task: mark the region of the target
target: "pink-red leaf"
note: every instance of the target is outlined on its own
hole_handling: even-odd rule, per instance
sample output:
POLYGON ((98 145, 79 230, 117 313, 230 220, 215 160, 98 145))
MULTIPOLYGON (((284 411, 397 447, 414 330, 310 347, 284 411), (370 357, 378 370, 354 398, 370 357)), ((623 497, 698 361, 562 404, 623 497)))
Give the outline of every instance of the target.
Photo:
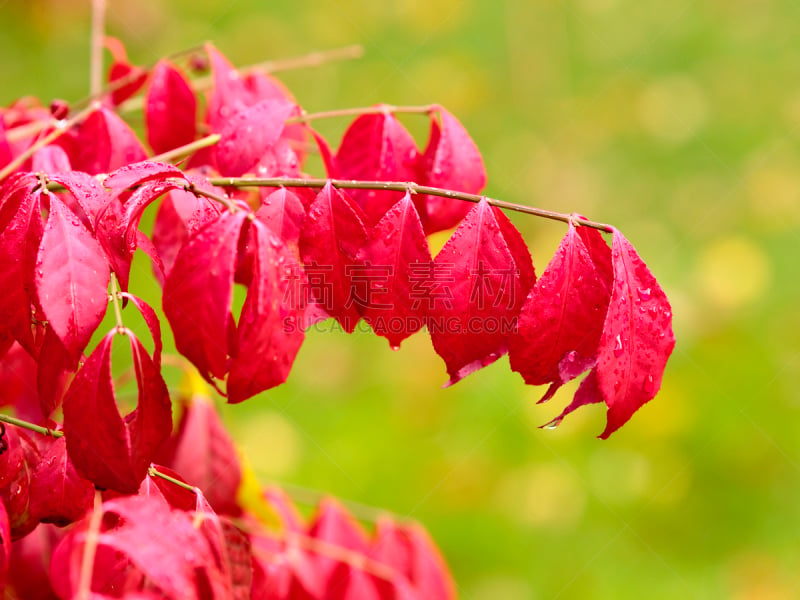
MULTIPOLYGON (((570 223, 569 228, 554 256, 526 299, 519 317, 517 332, 510 340, 509 356, 511 368, 520 373, 529 385, 554 384, 556 388, 593 365, 610 298, 610 282, 599 271, 574 225, 570 223), (565 359, 569 363, 580 363, 572 374, 558 368, 565 359)), ((589 230, 585 234, 600 237, 598 230, 589 230)), ((609 250, 600 238, 599 243, 609 250)))
POLYGON ((284 382, 288 376, 297 353, 304 339, 304 331, 302 323, 305 306, 291 294, 290 286, 296 286, 301 280, 302 268, 293 254, 281 240, 259 221, 253 221, 250 230, 254 241, 253 274, 239 321, 237 351, 231 362, 227 389, 229 402, 236 403, 284 382))
POLYGON ((233 294, 233 278, 239 238, 247 213, 240 211, 234 213, 224 213, 194 234, 182 247, 165 282, 163 297, 164 311, 173 331, 177 350, 192 362, 205 377, 212 376, 222 379, 227 371, 228 341, 231 305, 233 294))
POLYGON ((130 340, 138 390, 138 407, 123 419, 117 407, 111 375, 111 348, 114 337, 113 332, 106 336, 88 358, 70 386, 64 401, 64 426, 69 456, 81 473, 99 487, 112 489, 122 492, 135 492, 146 473, 155 452, 171 432, 171 409, 166 385, 152 360, 132 333, 126 333, 130 340))
POLYGON ((56 409, 60 406, 69 381, 70 375, 78 370, 78 362, 65 347, 52 328, 48 326, 45 331, 39 354, 36 377, 40 415, 49 418, 56 409))
POLYGON ((196 134, 196 115, 197 103, 194 92, 184 74, 168 61, 162 59, 155 66, 145 98, 144 112, 148 143, 154 152, 159 154, 192 142, 196 134))
POLYGON ((99 243, 78 219, 54 194, 50 200, 50 212, 39 249, 35 281, 38 300, 51 327, 72 357, 77 358, 86 346, 93 333, 102 320, 106 310, 110 270, 99 243))
POLYGON ((368 242, 359 255, 359 264, 352 277, 355 293, 361 301, 361 312, 376 334, 386 338, 392 347, 398 347, 402 341, 420 329, 424 324, 428 300, 423 283, 431 271, 432 259, 419 216, 409 193, 387 212, 373 228, 368 242))
MULTIPOLYGON (((398 181, 416 181, 418 177, 419 152, 413 138, 387 107, 386 112, 362 115, 353 121, 345 133, 336 156, 336 178, 367 180, 398 181)), ((366 224, 372 225, 378 222, 389 208, 396 204, 402 197, 402 192, 378 190, 352 190, 351 194, 356 203, 362 208, 366 216, 366 224)))
POLYGON ((450 379, 447 385, 451 385, 473 372, 495 361, 507 351, 509 335, 515 330, 517 316, 535 278, 530 256, 519 233, 500 210, 490 205, 484 198, 468 214, 436 257, 432 276, 429 281, 429 295, 432 306, 427 324, 435 350, 445 361, 450 379))
POLYGON ((351 287, 351 272, 359 251, 365 244, 367 236, 360 210, 350 197, 328 183, 320 192, 308 211, 300 237, 300 250, 314 302, 328 314, 335 318, 348 333, 353 331, 359 319, 359 313, 351 287))
POLYGON ((241 110, 228 119, 221 131, 221 138, 216 147, 216 156, 218 169, 221 174, 227 176, 239 176, 252 169, 263 155, 273 147, 282 134, 286 120, 294 110, 294 105, 282 100, 268 99, 241 110))
POLYGON ((90 231, 94 231, 97 218, 109 200, 109 195, 97 179, 85 173, 78 171, 71 171, 64 173, 59 173, 48 175, 48 180, 62 184, 68 190, 75 200, 81 211, 75 211, 80 217, 90 231))
POLYGON ((8 514, 2 501, 0 501, 0 589, 5 587, 6 574, 8 570, 10 559, 11 541, 10 524, 8 514))
MULTIPOLYGON (((487 176, 482 157, 476 145, 463 126, 452 114, 439 105, 436 111, 431 113, 431 128, 428 144, 422 156, 422 180, 425 185, 476 194, 486 186, 487 176), (441 124, 436 118, 437 111, 441 124)), ((422 219, 427 234, 453 227, 469 212, 469 205, 458 200, 434 196, 423 196, 416 202, 424 208, 422 219)))
POLYGON ((133 131, 120 117, 106 107, 100 107, 97 111, 93 112, 79 127, 76 133, 71 137, 74 149, 70 156, 73 168, 90 174, 107 173, 124 165, 144 160, 146 156, 145 150, 133 131))
POLYGON ((669 301, 653 275, 630 243, 618 230, 614 229, 612 241, 612 260, 614 280, 610 302, 598 350, 597 369, 598 388, 608 406, 607 425, 600 437, 604 439, 626 422, 639 408, 655 396, 660 388, 663 372, 675 342, 672 326, 672 315, 669 301))
POLYGON ((144 84, 147 78, 147 70, 129 63, 124 45, 116 38, 106 36, 105 45, 112 55, 113 61, 109 69, 108 77, 109 83, 113 84, 124 79, 127 83, 121 86, 116 86, 111 95, 112 104, 117 106, 136 93, 144 84))

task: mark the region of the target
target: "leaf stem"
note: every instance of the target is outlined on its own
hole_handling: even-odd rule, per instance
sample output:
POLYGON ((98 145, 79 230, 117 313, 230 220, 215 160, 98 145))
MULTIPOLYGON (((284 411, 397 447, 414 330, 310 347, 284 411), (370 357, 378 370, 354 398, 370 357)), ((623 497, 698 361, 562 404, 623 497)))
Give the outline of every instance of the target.
POLYGON ((346 116, 359 116, 371 114, 395 113, 412 114, 428 114, 436 110, 438 105, 434 104, 420 105, 398 105, 378 104, 373 106, 363 107, 356 107, 317 112, 315 113, 305 113, 300 116, 287 119, 286 124, 297 123, 304 123, 314 120, 332 118, 336 118, 346 116))
POLYGON ((117 326, 117 330, 121 332, 125 330, 121 309, 121 295, 117 275, 112 271, 110 278, 110 297, 113 307, 117 326))
POLYGON ((64 436, 64 432, 62 431, 50 429, 9 415, 0 414, 0 422, 2 422, 33 431, 40 434, 50 436, 56 438, 64 436))
POLYGON ((222 137, 218 134, 211 134, 192 142, 152 157, 147 160, 159 162, 169 163, 189 155, 200 149, 217 144, 222 137))
POLYGON ((106 0, 92 0, 91 30, 90 45, 90 94, 94 96, 100 93, 102 89, 103 71, 103 45, 105 24, 106 6, 106 0))
POLYGON ((85 534, 83 551, 80 572, 79 584, 76 596, 79 600, 88 600, 91 596, 91 587, 95 557, 98 544, 103 513, 102 508, 102 494, 100 490, 95 489, 94 504, 87 530, 85 534))
MULTIPOLYGON (((214 185, 224 187, 287 187, 322 188, 328 183, 338 189, 368 189, 407 192, 414 194, 424 194, 477 203, 485 196, 422 185, 412 182, 398 182, 300 178, 230 178, 218 177, 208 179, 214 185)), ((611 225, 593 221, 574 215, 508 202, 486 197, 489 204, 505 210, 513 211, 549 219, 593 228, 609 233, 613 231, 611 225)))
POLYGON ((73 127, 79 123, 96 110, 95 105, 91 105, 69 119, 56 125, 55 129, 48 135, 38 140, 21 153, 5 166, 0 172, 0 182, 17 169, 39 149, 51 143, 63 135, 73 127))
POLYGON ((182 488, 196 493, 196 488, 175 478, 168 475, 157 470, 155 467, 151 466, 148 470, 148 474, 152 477, 158 477, 167 481, 182 488))

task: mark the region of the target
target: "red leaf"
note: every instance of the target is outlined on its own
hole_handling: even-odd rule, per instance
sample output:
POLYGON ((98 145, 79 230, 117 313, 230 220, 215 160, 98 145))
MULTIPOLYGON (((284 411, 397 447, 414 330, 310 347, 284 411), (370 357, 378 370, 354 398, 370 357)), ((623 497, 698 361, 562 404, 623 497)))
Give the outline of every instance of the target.
POLYGON ((171 164, 148 160, 125 165, 111 173, 103 180, 103 185, 107 188, 115 190, 122 190, 128 188, 132 188, 149 181, 157 179, 161 180, 170 177, 178 178, 186 180, 188 176, 179 169, 171 164))
MULTIPOLYGON (((215 569, 213 553, 202 533, 195 528, 190 517, 186 512, 170 508, 158 499, 145 496, 126 496, 103 502, 104 523, 116 523, 111 527, 100 531, 97 555, 93 571, 92 590, 98 592, 114 593, 115 598, 121 593, 149 590, 158 592, 159 598, 178 599, 202 597, 201 579, 215 569), (116 579, 108 579, 109 574, 116 575, 116 579), (127 574, 127 580, 118 581, 127 574), (124 573, 132 568, 133 573, 124 573)), ((60 543, 54 554, 50 572, 62 572, 57 590, 62 597, 73 597, 77 590, 79 567, 87 534, 85 526, 74 528, 60 543)))
POLYGON ((294 110, 294 105, 282 100, 262 100, 256 104, 241 110, 229 117, 220 132, 221 136, 220 142, 216 146, 216 159, 219 172, 225 176, 239 176, 252 169, 265 153, 273 147, 282 134, 286 120, 294 110))
POLYGON ((48 579, 50 560, 55 546, 62 536, 62 530, 48 524, 40 524, 29 534, 13 543, 11 547, 10 567, 8 573, 8 584, 11 591, 6 590, 6 595, 11 598, 23 598, 27 600, 56 600, 58 597, 51 587, 48 579))
POLYGON ((169 274, 179 251, 190 234, 217 217, 221 214, 220 204, 205 197, 198 197, 191 193, 181 190, 172 190, 160 201, 153 228, 152 240, 162 262, 165 274, 169 274))
POLYGON ((63 526, 81 518, 87 509, 91 507, 94 494, 94 487, 90 482, 79 475, 67 453, 65 438, 42 437, 39 443, 41 458, 33 470, 30 489, 30 509, 36 518, 43 522, 52 523, 63 526))
POLYGON ((663 372, 675 342, 672 326, 672 315, 669 301, 653 275, 628 241, 618 230, 614 229, 612 241, 612 261, 614 276, 611 298, 598 350, 597 369, 598 388, 608 406, 607 425, 600 437, 604 439, 626 422, 639 408, 655 396, 660 388, 663 372))
POLYGON ((98 487, 113 489, 124 493, 135 492, 145 475, 156 450, 169 435, 172 427, 170 403, 166 385, 156 367, 137 339, 128 331, 132 351, 138 389, 138 407, 123 419, 117 408, 111 375, 111 348, 115 333, 106 336, 92 353, 71 384, 64 400, 64 426, 69 456, 79 470, 98 487))
POLYGON ((36 172, 43 172, 48 174, 65 173, 71 171, 71 167, 68 155, 62 147, 54 144, 51 144, 38 149, 31 158, 31 171, 36 172))
POLYGON ((145 100, 144 112, 148 143, 154 152, 159 154, 192 142, 196 134, 196 116, 197 102, 192 87, 182 72, 169 62, 162 59, 155 66, 145 100))
POLYGON ((231 305, 233 294, 233 278, 239 238, 247 213, 239 211, 235 213, 226 212, 195 233, 182 247, 165 282, 163 296, 163 308, 175 336, 176 349, 195 365, 204 377, 224 378, 227 369, 228 341, 231 305))
POLYGON ((410 196, 408 193, 384 215, 371 231, 370 239, 359 255, 361 273, 353 274, 353 281, 358 297, 362 299, 362 315, 376 333, 387 339, 393 348, 397 348, 403 340, 417 331, 424 325, 426 311, 424 287, 418 285, 424 282, 431 271, 432 259, 419 216, 410 196))
POLYGON ((150 332, 154 342, 153 362, 158 370, 160 370, 161 360, 161 355, 163 347, 161 333, 160 322, 153 308, 140 298, 128 293, 121 293, 122 296, 132 301, 141 314, 150 332))
POLYGON ((365 243, 367 238, 360 210, 348 196, 328 183, 320 192, 308 211, 300 237, 300 250, 313 299, 326 312, 336 319, 347 332, 353 332, 360 317, 352 294, 350 275, 358 253, 365 243))
POLYGON ((11 537, 9 517, 5 508, 4 502, 0 501, 0 589, 5 588, 4 584, 10 561, 11 537))
POLYGON ((106 35, 105 42, 106 48, 111 52, 113 59, 108 75, 108 79, 111 84, 124 78, 129 81, 121 87, 116 88, 111 94, 111 98, 113 105, 117 106, 136 93, 144 84, 147 78, 147 71, 140 67, 130 64, 127 57, 127 53, 122 42, 115 38, 106 35))
POLYGON ((262 204, 255 214, 256 218, 269 227, 273 234, 283 241, 288 246, 298 251, 300 234, 305 216, 305 210, 303 204, 296 194, 284 188, 280 188, 268 194, 262 201, 262 204))
POLYGON ((416 524, 400 525, 385 516, 377 521, 375 538, 372 544, 371 557, 395 569, 406 578, 421 598, 428 600, 452 600, 456 599, 455 584, 446 564, 435 545, 422 527, 416 524))
MULTIPOLYGON (((570 222, 568 231, 555 254, 526 299, 519 317, 517 333, 511 337, 509 355, 511 368, 521 374, 527 384, 538 385, 553 383, 550 394, 558 387, 593 366, 610 298, 610 281, 600 272, 574 225, 570 222), (572 364, 574 368, 565 370, 564 366, 572 364)), ((592 229, 585 231, 585 235, 590 236, 609 252, 598 231, 592 229)))
MULTIPOLYGON (((138 492, 139 495, 149 495, 162 498, 165 503, 174 508, 189 511, 194 510, 197 501, 197 497, 194 491, 187 489, 163 478, 158 476, 151 476, 148 471, 148 474, 142 482, 138 492)), ((159 472, 189 485, 181 475, 166 466, 160 465, 153 465, 159 472)), ((169 439, 162 447, 160 452, 163 452, 163 448, 169 445, 170 441, 169 439)))
MULTIPOLYGON (((336 156, 336 177, 347 179, 393 181, 416 181, 418 177, 419 152, 413 138, 387 107, 387 112, 363 115, 354 120, 346 131, 336 156)), ((367 225, 372 225, 378 222, 388 210, 402 198, 402 192, 377 190, 351 190, 351 196, 364 211, 367 225)))
POLYGON ((3 397, 0 401, 0 405, 13 405, 14 414, 19 418, 36 423, 42 422, 42 412, 40 408, 36 382, 38 364, 18 343, 14 343, 0 360, 0 389, 3 397))
POLYGON ((69 381, 69 376, 78 370, 78 361, 69 353, 51 327, 46 327, 39 355, 36 381, 40 411, 39 419, 43 416, 48 419, 56 409, 60 406, 69 381))
POLYGON ((34 295, 34 278, 36 258, 42 234, 42 221, 40 211, 40 191, 29 192, 36 184, 36 179, 26 175, 9 182, 4 188, 9 191, 0 205, 0 263, 3 267, 0 271, 0 290, 4 290, 0 297, 0 327, 7 328, 32 356, 36 356, 38 349, 31 330, 31 306, 34 295))
POLYGON ((71 136, 75 150, 69 155, 73 168, 90 174, 107 173, 124 165, 145 160, 146 152, 133 131, 120 117, 106 107, 101 107, 88 117, 71 136))
POLYGON ((251 94, 247 89, 244 81, 225 56, 220 53, 212 44, 206 43, 205 48, 209 59, 214 87, 207 104, 207 122, 210 126, 212 132, 220 132, 229 119, 236 113, 250 105, 251 94))
MULTIPOLYGON (((423 181, 425 185, 469 193, 477 194, 485 187, 487 180, 486 170, 479 150, 461 123, 450 113, 439 105, 437 109, 441 124, 436 119, 435 114, 431 112, 431 129, 428 143, 422 158, 423 181)), ((435 196, 424 196, 417 200, 419 206, 424 206, 423 222, 427 234, 453 227, 469 212, 469 206, 462 201, 435 196)))
POLYGON ((40 461, 39 450, 25 431, 14 426, 0 423, 0 448, 4 448, 4 452, 0 453, 0 502, 4 505, 9 521, 11 540, 21 538, 34 529, 38 521, 30 509, 30 488, 34 466, 40 461))
POLYGON ((109 200, 109 194, 95 178, 85 173, 78 171, 71 171, 47 175, 50 180, 61 184, 70 192, 80 210, 75 211, 90 231, 94 231, 97 217, 105 207, 109 200))
POLYGON ((108 286, 110 271, 99 243, 77 218, 56 196, 51 195, 50 212, 39 250, 35 280, 38 299, 49 323, 71 356, 76 360, 88 343, 94 331, 101 322, 107 308, 108 286))
POLYGON ((217 513, 236 515, 242 513, 236 497, 242 478, 240 460, 233 443, 210 399, 202 396, 195 396, 184 403, 184 410, 176 433, 163 448, 159 460, 181 475, 186 482, 205 491, 207 499, 217 513))
POLYGON ((290 286, 297 286, 301 279, 302 269, 290 250, 259 221, 254 221, 250 228, 255 244, 253 259, 253 274, 238 325, 238 350, 231 363, 227 389, 229 403, 236 403, 284 382, 288 376, 297 353, 304 339, 303 316, 305 306, 297 300, 298 293, 292 296, 290 286))
POLYGON ((429 296, 432 307, 427 324, 434 348, 446 363, 451 385, 473 372, 495 361, 507 351, 509 337, 516 327, 516 318, 535 277, 530 257, 519 233, 500 210, 491 206, 484 198, 468 214, 436 257, 432 276, 429 281, 429 296))

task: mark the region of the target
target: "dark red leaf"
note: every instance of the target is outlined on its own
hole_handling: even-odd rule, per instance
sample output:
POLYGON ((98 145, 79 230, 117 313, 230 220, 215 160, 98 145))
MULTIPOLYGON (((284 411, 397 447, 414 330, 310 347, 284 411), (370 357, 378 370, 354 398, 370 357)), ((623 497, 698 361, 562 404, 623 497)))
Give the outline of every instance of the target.
POLYGON ((196 134, 196 118, 197 102, 192 87, 182 72, 169 62, 162 59, 155 66, 145 98, 144 112, 148 143, 154 152, 159 154, 192 142, 196 134))
POLYGON ((167 388, 156 367, 139 342, 131 333, 126 333, 130 340, 138 389, 138 407, 123 419, 117 407, 111 375, 111 348, 115 333, 106 336, 92 353, 71 384, 64 400, 64 425, 69 456, 79 470, 98 487, 124 492, 135 492, 146 473, 155 452, 171 432, 171 410, 167 388))
POLYGON ((351 198, 328 183, 320 192, 308 211, 300 237, 300 249, 313 301, 327 313, 336 319, 347 332, 353 331, 360 317, 351 286, 351 272, 359 251, 364 245, 367 239, 361 211, 351 198))
POLYGON ((11 539, 10 524, 8 515, 4 503, 0 500, 0 589, 5 588, 4 584, 10 561, 11 539))
POLYGON ((101 107, 85 120, 70 137, 75 151, 69 155, 74 169, 86 172, 90 174, 107 173, 124 165, 145 160, 146 153, 141 143, 128 125, 117 114, 105 107, 101 107))
POLYGON ((31 330, 32 300, 35 296, 34 283, 35 264, 43 229, 40 204, 41 191, 30 192, 36 184, 36 179, 27 175, 9 182, 11 189, 0 206, 0 263, 3 267, 0 271, 0 289, 4 291, 0 296, 0 327, 10 330, 15 337, 33 357, 39 352, 31 330))
POLYGON ((9 521, 11 540, 19 539, 34 529, 38 521, 30 508, 30 489, 34 467, 41 461, 38 449, 26 431, 11 425, 1 424, 0 449, 4 450, 0 455, 0 502, 4 505, 9 521))
POLYGON ((237 501, 237 494, 242 478, 240 460, 232 439, 220 419, 211 399, 204 396, 197 395, 184 402, 184 410, 177 431, 163 448, 159 460, 181 475, 186 482, 205 491, 207 499, 216 512, 221 514, 238 515, 241 511, 237 501))
MULTIPOLYGON (((610 282, 599 271, 574 225, 570 223, 569 228, 554 256, 528 296, 521 310, 516 334, 511 337, 509 353, 511 369, 520 373, 529 385, 554 384, 554 389, 593 366, 610 298, 610 282), (565 371, 570 364, 575 367, 565 371)), ((584 233, 594 238, 608 250, 598 231, 593 229, 584 233)))
POLYGON ((18 343, 13 343, 7 352, 0 360, 0 389, 2 393, 0 400, 0 405, 12 405, 16 417, 39 424, 42 420, 42 413, 40 409, 36 383, 38 364, 18 343))
POLYGON ((216 146, 216 159, 219 172, 226 176, 239 176, 252 169, 265 153, 273 147, 282 134, 286 120, 294 110, 294 105, 286 101, 268 99, 243 109, 229 117, 220 132, 221 136, 220 142, 216 146))
POLYGON ((50 212, 39 250, 35 280, 37 296, 48 322, 70 355, 76 360, 88 343, 94 331, 101 322, 107 308, 108 286, 110 270, 100 245, 79 220, 56 196, 51 195, 50 212))
POLYGON ((431 307, 427 324, 435 350, 446 363, 451 385, 473 372, 495 361, 507 351, 509 337, 516 327, 516 319, 535 277, 530 257, 519 233, 500 210, 493 207, 484 199, 471 210, 434 260, 434 270, 428 282, 431 307))
POLYGON ((425 322, 427 294, 424 286, 431 271, 432 259, 419 216, 409 193, 390 209, 372 229, 368 243, 359 255, 358 271, 353 274, 353 286, 361 301, 361 312, 376 334, 386 338, 392 347, 397 348, 403 340, 420 329, 425 322))
MULTIPOLYGON (((486 170, 479 150, 461 123, 443 107, 438 106, 437 110, 441 124, 436 118, 436 113, 431 112, 431 128, 428 144, 423 154, 422 161, 423 183, 430 186, 470 193, 477 194, 485 187, 487 180, 486 170)), ((427 234, 453 227, 469 212, 469 205, 458 200, 434 196, 428 196, 417 199, 418 206, 424 206, 423 222, 427 234)))
POLYGON ((316 144, 323 162, 328 178, 333 179, 337 177, 338 169, 336 162, 336 158, 327 140, 318 132, 309 126, 309 130, 316 144))
POLYGON ((229 403, 236 403, 284 382, 288 376, 297 353, 304 339, 303 316, 305 308, 300 294, 293 294, 290 288, 302 283, 302 269, 295 256, 280 239, 259 221, 254 221, 250 228, 255 243, 253 265, 253 275, 238 324, 238 350, 231 363, 227 389, 229 403))
POLYGON ((150 332, 154 342, 153 362, 158 370, 160 370, 161 360, 161 355, 163 347, 161 333, 160 322, 154 310, 142 299, 128 293, 122 293, 122 296, 130 300, 137 308, 141 314, 150 332))
MULTIPOLYGON (((409 133, 386 106, 386 112, 362 115, 353 121, 345 133, 336 156, 336 177, 346 179, 393 181, 416 181, 418 177, 419 152, 415 142, 409 133)), ((402 198, 402 192, 377 190, 351 190, 351 196, 363 210, 366 216, 366 224, 373 225, 379 221, 387 211, 402 198)))
POLYGON ((40 414, 37 421, 43 416, 48 419, 56 409, 60 406, 71 375, 78 369, 78 362, 64 346, 52 328, 46 327, 39 355, 36 381, 40 414))
POLYGON ((235 213, 226 212, 198 231, 183 245, 164 284, 163 303, 164 311, 174 333, 176 348, 195 365, 204 377, 212 376, 222 380, 227 371, 228 341, 231 305, 233 294, 233 279, 239 236, 247 215, 243 210, 235 213))
POLYGON ((67 454, 65 438, 42 437, 39 441, 41 456, 33 471, 30 488, 30 509, 34 516, 43 522, 52 523, 63 526, 80 519, 91 506, 95 488, 90 482, 79 475, 67 454))
MULTIPOLYGON (((195 492, 178 485, 159 476, 152 476, 148 473, 139 488, 139 495, 150 495, 157 496, 163 499, 165 503, 174 508, 189 511, 194 510, 197 500, 195 492)), ((165 466, 161 465, 153 465, 159 472, 189 485, 180 474, 165 466)), ((159 453, 163 452, 163 448, 169 444, 171 440, 167 440, 162 446, 159 453)))

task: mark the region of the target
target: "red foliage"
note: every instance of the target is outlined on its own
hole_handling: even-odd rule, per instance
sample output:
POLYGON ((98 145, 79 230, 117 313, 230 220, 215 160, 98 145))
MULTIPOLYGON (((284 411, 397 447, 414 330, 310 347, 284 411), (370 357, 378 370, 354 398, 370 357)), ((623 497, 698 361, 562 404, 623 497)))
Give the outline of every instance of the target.
POLYGON ((652 273, 620 231, 572 216, 559 249, 537 281, 525 240, 496 204, 479 196, 488 181, 481 153, 463 125, 442 106, 431 107, 429 140, 422 151, 390 107, 381 105, 354 119, 336 151, 306 123, 301 107, 279 81, 264 73, 239 74, 216 48, 206 45, 212 85, 204 99, 178 67, 163 60, 150 72, 130 64, 120 43, 112 40, 111 82, 122 82, 83 119, 46 146, 36 141, 62 127, 69 106, 56 101, 49 110, 29 98, 0 110, 0 169, 20 159, 0 180, 0 400, 18 418, 50 428, 43 436, 0 421, 0 584, 25 597, 73 597, 87 582, 95 597, 139 598, 390 599, 451 599, 455 588, 441 556, 420 526, 382 518, 371 535, 336 502, 326 499, 306 524, 285 496, 273 489, 256 501, 279 522, 270 529, 257 521, 252 500, 242 500, 243 466, 209 398, 185 399, 178 429, 172 432, 172 405, 162 373, 160 315, 128 290, 134 255, 140 249, 151 258, 177 351, 233 404, 285 382, 310 324, 330 316, 349 333, 363 320, 394 347, 425 326, 453 384, 509 352, 511 366, 531 385, 549 385, 542 400, 551 398, 560 386, 588 371, 574 397, 555 423, 583 404, 604 403, 608 407, 605 439, 657 394, 674 343, 669 302, 652 273), (145 146, 114 108, 144 88, 145 138, 153 152, 165 152, 193 142, 203 131, 221 136, 216 146, 192 153, 184 168, 148 160, 145 146), (313 136, 329 177, 384 182, 346 191, 343 181, 307 181, 300 169, 313 136), (112 345, 127 336, 132 366, 127 374, 137 405, 120 409, 124 381, 112 366, 112 345), (121 309, 132 304, 140 311, 154 341, 152 354, 122 323, 121 309), (279 190, 243 191, 228 176, 285 177, 279 190), (443 248, 433 258, 425 235, 454 228, 443 248), (100 329, 111 298, 117 323, 104 337, 100 329), (243 308, 234 310, 234 286, 247 288, 243 308), (404 181, 440 189, 416 196, 404 181), (155 203, 152 231, 143 230, 144 213, 155 203), (30 585, 48 571, 51 587, 30 585), (91 572, 83 572, 89 549, 95 547, 91 572), (92 506, 93 489, 103 490, 103 501, 92 506), (204 122, 197 124, 197 106, 206 106, 204 122), (610 248, 597 228, 612 234, 610 248))

